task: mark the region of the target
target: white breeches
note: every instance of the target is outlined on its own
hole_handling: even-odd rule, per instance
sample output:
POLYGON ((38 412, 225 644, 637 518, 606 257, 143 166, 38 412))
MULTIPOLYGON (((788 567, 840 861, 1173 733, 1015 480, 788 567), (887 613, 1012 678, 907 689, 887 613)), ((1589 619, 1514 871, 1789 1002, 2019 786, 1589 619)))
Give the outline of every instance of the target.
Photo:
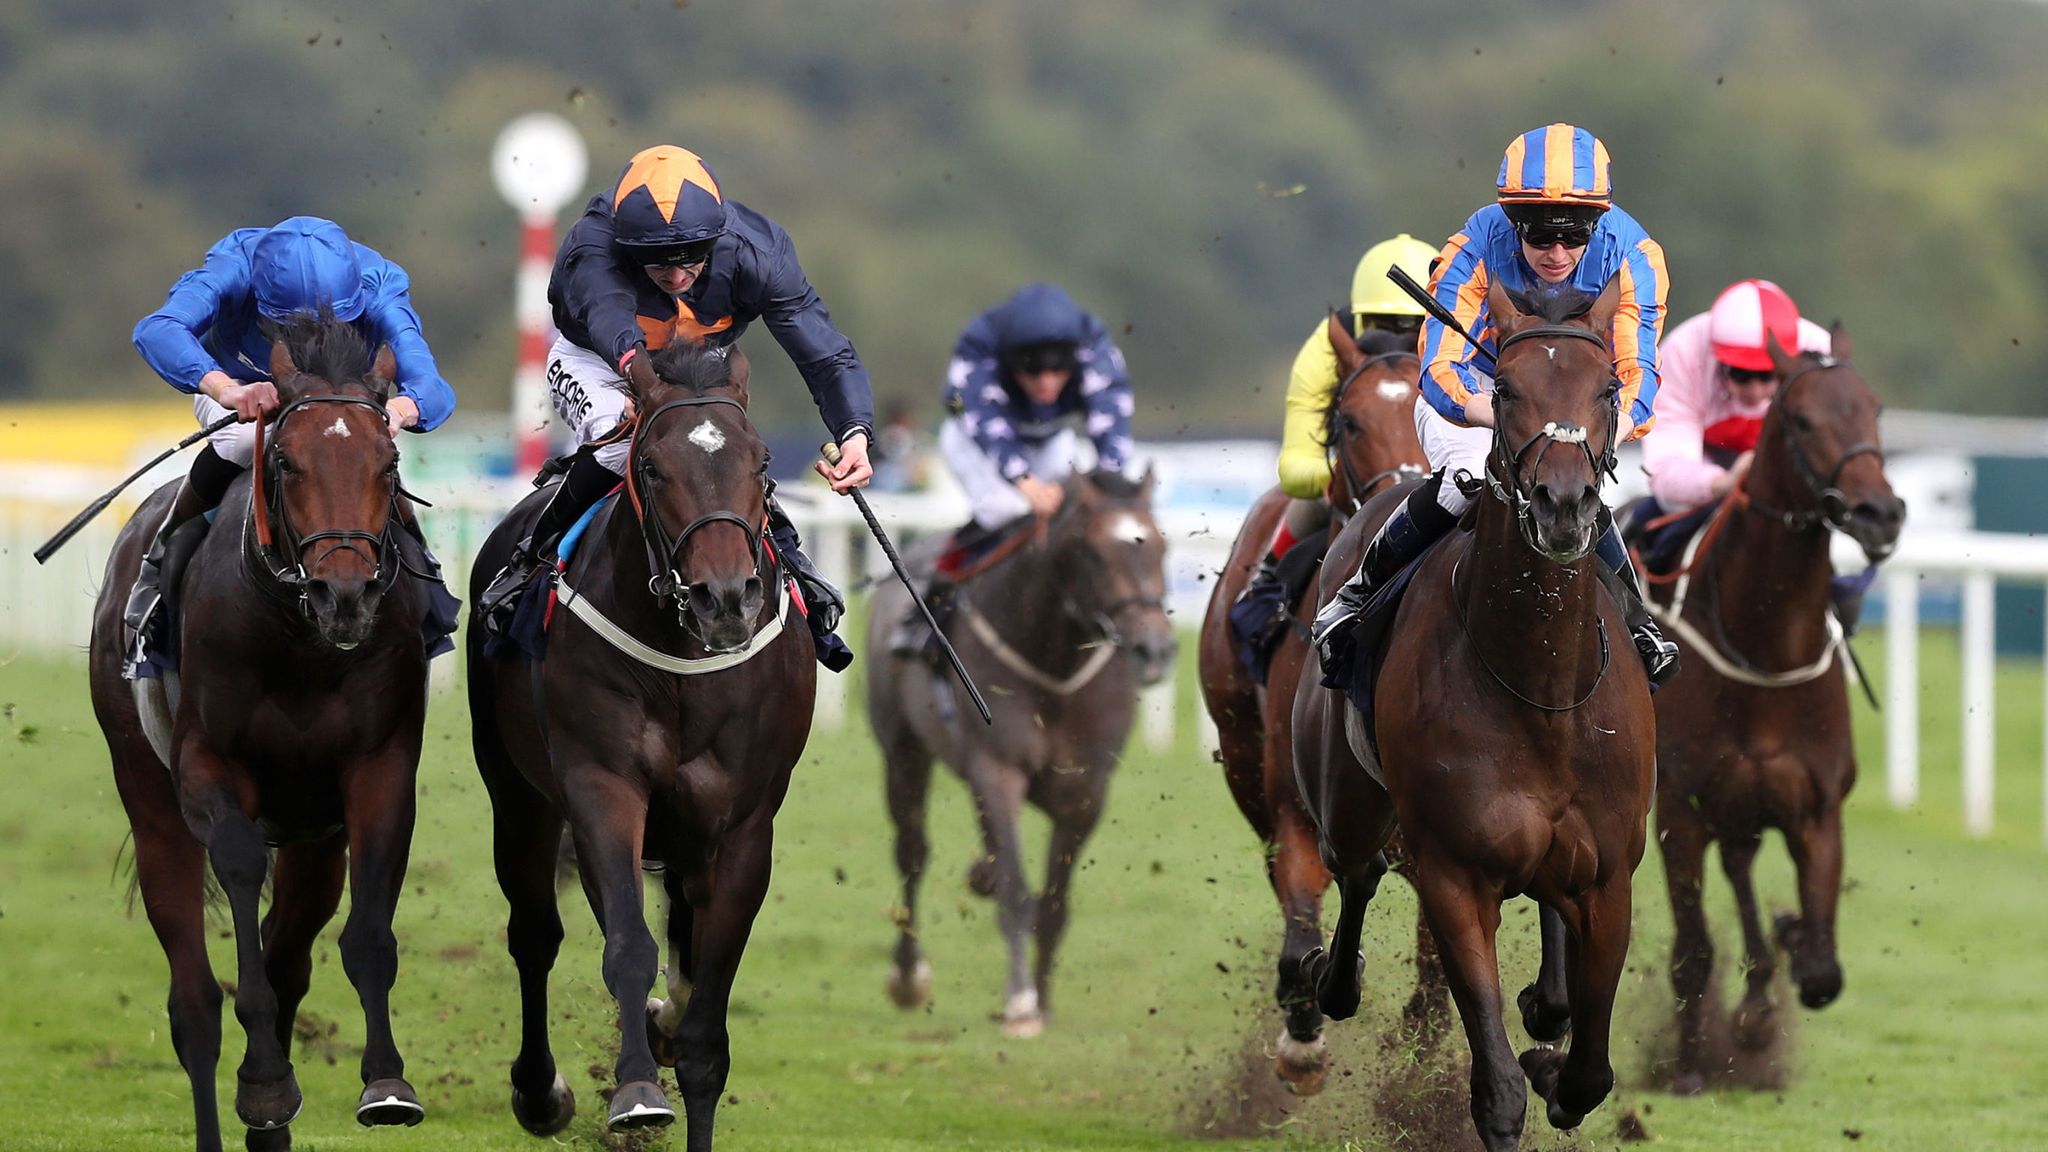
MULTIPOLYGON (((219 457, 244 469, 250 468, 253 458, 256 425, 252 422, 237 422, 211 434, 207 440, 219 457)), ((194 414, 202 427, 231 414, 233 410, 202 394, 194 394, 194 414)))
MULTIPOLYGON (((983 527, 993 529, 1030 513, 1030 504, 1010 480, 1003 478, 998 462, 986 454, 955 417, 943 423, 938 437, 941 453, 967 497, 973 519, 983 527)), ((1022 445, 1031 462, 1031 476, 1050 483, 1060 483, 1074 470, 1078 439, 1072 429, 1067 427, 1040 445, 1022 445)))
POLYGON ((1475 479, 1484 477, 1493 434, 1490 428, 1460 426, 1440 415, 1426 400, 1418 398, 1414 406, 1416 428, 1429 468, 1433 471, 1441 469, 1447 473, 1438 490, 1438 503, 1448 512, 1460 516, 1470 507, 1471 499, 1461 493, 1454 479, 1460 470, 1468 471, 1475 479))
MULTIPOLYGON (((574 433, 579 447, 590 444, 615 430, 623 418, 630 395, 626 380, 600 356, 559 336, 548 351, 546 377, 549 396, 554 412, 574 433)), ((631 442, 624 437, 597 450, 596 461, 621 476, 626 470, 631 442)))

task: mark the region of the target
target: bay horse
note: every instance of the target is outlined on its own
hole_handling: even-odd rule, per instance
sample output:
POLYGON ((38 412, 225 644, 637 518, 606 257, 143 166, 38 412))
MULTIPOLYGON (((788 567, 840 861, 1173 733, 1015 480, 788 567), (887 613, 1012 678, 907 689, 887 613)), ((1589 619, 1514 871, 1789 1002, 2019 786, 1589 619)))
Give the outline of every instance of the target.
MULTIPOLYGON (((635 422, 623 496, 597 507, 558 577, 541 660, 488 643, 474 611, 467 635, 474 758, 491 797, 496 872, 509 906, 507 947, 518 969, 522 1007, 521 1046, 511 1070, 514 1118, 535 1135, 559 1133, 574 1117, 574 1097, 550 1050, 546 984, 564 934, 555 896, 557 853, 565 823, 573 839, 583 887, 604 936, 602 976, 618 1007, 619 1049, 606 1126, 615 1130, 666 1126, 676 1118, 657 1080, 657 1065, 672 1065, 684 1100, 688 1150, 708 1152, 730 1064, 727 1011, 736 970, 769 881, 774 819, 808 737, 816 689, 812 638, 797 614, 786 570, 766 541, 768 450, 747 416, 746 370, 738 354, 677 344, 653 354, 654 387, 634 390, 635 422), (668 901, 667 998, 651 997, 661 955, 643 912, 642 863, 659 867, 668 901)), ((549 494, 543 489, 524 500, 489 535, 472 570, 475 593, 531 529, 549 494)))
POLYGON ((416 1124, 424 1115, 392 1035, 388 1000, 399 962, 392 922, 408 861, 427 692, 424 584, 401 577, 399 456, 384 413, 395 365, 388 345, 372 353, 352 327, 329 316, 284 324, 269 363, 281 405, 258 432, 252 470, 232 485, 184 574, 175 668, 162 680, 124 680, 123 607, 143 554, 177 494, 176 481, 147 498, 118 535, 96 605, 89 653, 91 694, 133 833, 136 877, 145 910, 170 963, 170 1035, 193 1095, 197 1148, 212 1152, 222 1147, 214 1079, 221 1043, 222 988, 208 964, 206 911, 208 863, 230 909, 236 957, 235 1012, 248 1037, 234 1104, 250 1149, 289 1149, 289 1125, 303 1102, 290 1059, 295 1015, 309 985, 312 943, 338 907, 345 878, 352 898, 339 949, 367 1023, 357 1120, 367 1125, 416 1124), (257 920, 266 873, 271 878, 270 911, 257 920))
MULTIPOLYGON (((1312 824, 1301 803, 1292 759, 1292 712, 1296 685, 1311 654, 1305 639, 1315 606, 1313 595, 1304 596, 1274 652, 1265 685, 1257 682, 1236 655, 1228 615, 1268 548, 1286 508, 1289 497, 1276 485, 1253 504, 1213 588, 1198 640, 1199 678, 1206 706, 1218 730, 1218 756, 1233 798, 1267 850, 1267 876, 1280 905, 1284 925, 1275 997, 1286 1019, 1276 1053, 1276 1072, 1299 1095, 1319 1091, 1328 1066, 1321 1012, 1299 966, 1302 956, 1321 943, 1320 908, 1331 876, 1320 860, 1312 824)), ((1325 328, 1340 371, 1325 418, 1325 445, 1333 464, 1326 498, 1332 507, 1331 536, 1382 486, 1426 464, 1412 418, 1420 366, 1412 337, 1376 332, 1364 349, 1332 314, 1325 328)), ((1418 963, 1428 975, 1434 968, 1433 947, 1419 930, 1418 963)))
POLYGON ((1735 892, 1744 937, 1746 992, 1734 1016, 1737 1041, 1752 1049, 1767 1046, 1772 1032, 1774 957, 1759 916, 1751 871, 1765 829, 1781 831, 1797 872, 1800 915, 1779 917, 1776 942, 1788 951, 1802 1004, 1818 1009, 1834 1001, 1844 982, 1835 944, 1835 917, 1842 876, 1842 805, 1857 776, 1839 626, 1830 615, 1830 531, 1850 535, 1874 565, 1894 549, 1906 511, 1886 480, 1878 421, 1881 405, 1849 360, 1849 340, 1837 324, 1830 355, 1770 353, 1782 383, 1765 419, 1751 465, 1698 538, 1683 570, 1652 579, 1661 612, 1685 650, 1687 673, 1659 692, 1657 825, 1675 923, 1671 978, 1678 1000, 1680 1042, 1674 1091, 1700 1092, 1710 1071, 1703 1028, 1714 954, 1701 901, 1706 848, 1718 840, 1722 867, 1735 892))
MULTIPOLYGON (((948 673, 909 656, 890 655, 867 677, 868 717, 882 750, 903 900, 888 992, 901 1007, 916 1008, 930 992, 931 970, 917 935, 918 894, 927 859, 926 808, 934 758, 941 758, 968 785, 979 817, 985 853, 970 869, 969 884, 982 896, 994 895, 1010 961, 1001 1026, 1011 1036, 1037 1036, 1051 1007, 1050 976, 1067 919, 1071 873, 1104 808, 1109 783, 1135 720, 1139 687, 1157 683, 1170 672, 1177 644, 1165 609, 1164 540, 1149 510, 1154 478, 1078 472, 1066 478, 1061 508, 1024 545, 981 572, 958 581, 950 639, 992 706, 993 722, 986 727, 955 697, 948 673), (1025 875, 1017 820, 1025 801, 1046 813, 1053 825, 1044 888, 1034 896, 1025 875), (1037 947, 1035 968, 1027 964, 1033 936, 1037 947)), ((886 653, 889 628, 908 611, 907 593, 893 583, 878 590, 869 615, 869 651, 886 653)))
MULTIPOLYGON (((1392 627, 1373 698, 1373 729, 1342 694, 1307 676, 1300 681, 1294 713, 1295 758, 1302 794, 1342 899, 1332 944, 1302 961, 1326 1016, 1341 1020, 1355 1013, 1361 995, 1359 941, 1366 908, 1388 866, 1382 851, 1398 825, 1472 1053, 1471 1112, 1489 1152, 1519 1147, 1529 1075, 1557 1128, 1574 1128, 1613 1088, 1608 1045, 1613 1002, 1630 939, 1631 876, 1642 856, 1654 774, 1653 715, 1646 674, 1629 652, 1622 615, 1589 553, 1599 531, 1601 478, 1612 466, 1619 389, 1605 337, 1620 296, 1614 283, 1589 305, 1556 295, 1532 304, 1495 285, 1487 297, 1498 353, 1493 444, 1469 534, 1457 534, 1422 559, 1392 627), (1562 932, 1545 931, 1547 965, 1561 968, 1569 999, 1570 1054, 1535 1048, 1518 1063, 1504 1030, 1495 940, 1503 900, 1527 892, 1554 914, 1562 932), (1615 636, 1624 658, 1610 659, 1615 636)), ((1381 494, 1345 527, 1324 565, 1320 593, 1326 599, 1356 566, 1368 539, 1406 491, 1381 494)))

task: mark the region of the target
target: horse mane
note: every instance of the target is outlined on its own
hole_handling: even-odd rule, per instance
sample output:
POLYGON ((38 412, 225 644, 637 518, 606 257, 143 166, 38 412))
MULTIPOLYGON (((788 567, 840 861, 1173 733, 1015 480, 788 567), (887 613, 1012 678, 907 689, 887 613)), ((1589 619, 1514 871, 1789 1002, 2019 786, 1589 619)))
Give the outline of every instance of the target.
POLYGON ((731 364, 728 355, 721 350, 710 349, 688 341, 677 341, 651 354, 651 365, 657 377, 664 383, 695 396, 702 396, 731 382, 731 364))
POLYGON ((1114 500, 1134 500, 1144 496, 1144 483, 1118 471, 1106 469, 1097 469, 1085 474, 1086 478, 1105 495, 1114 500))
POLYGON ((1412 333, 1404 334, 1383 329, 1369 328, 1354 340, 1360 352, 1369 357, 1405 352, 1415 352, 1416 336, 1412 333))
POLYGON ((1509 289, 1508 294, 1516 308, 1527 314, 1538 316, 1547 323, 1556 324, 1577 319, 1589 312, 1598 299, 1597 294, 1590 294, 1567 283, 1554 285, 1542 284, 1525 293, 1509 289))
POLYGON ((301 373, 317 377, 335 385, 363 382, 369 374, 374 363, 373 350, 353 324, 338 320, 330 308, 324 305, 316 312, 300 312, 277 324, 276 338, 286 346, 293 363, 301 373))

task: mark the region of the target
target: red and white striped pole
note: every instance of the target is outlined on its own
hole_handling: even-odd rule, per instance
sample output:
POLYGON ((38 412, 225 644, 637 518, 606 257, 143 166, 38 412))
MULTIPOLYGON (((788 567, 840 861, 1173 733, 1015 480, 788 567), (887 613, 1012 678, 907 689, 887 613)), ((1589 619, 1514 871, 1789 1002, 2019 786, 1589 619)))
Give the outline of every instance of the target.
POLYGON ((515 475, 531 475, 546 460, 547 446, 546 353, 554 332, 546 294, 554 253, 556 215, 580 193, 587 170, 587 154, 579 133, 566 119, 548 112, 525 114, 507 124, 493 145, 492 174, 499 192, 523 217, 521 254, 515 285, 515 311, 518 345, 511 397, 510 428, 515 475))

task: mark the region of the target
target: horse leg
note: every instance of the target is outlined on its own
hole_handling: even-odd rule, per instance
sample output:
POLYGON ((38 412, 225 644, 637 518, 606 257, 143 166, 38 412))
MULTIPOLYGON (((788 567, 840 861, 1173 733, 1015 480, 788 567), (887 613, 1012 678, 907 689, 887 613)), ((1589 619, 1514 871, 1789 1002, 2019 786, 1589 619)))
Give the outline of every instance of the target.
POLYGON ((1365 913, 1389 867, 1384 852, 1375 852, 1354 870, 1343 870, 1339 861, 1334 861, 1340 900, 1339 913, 1328 952, 1315 948, 1302 961, 1303 972, 1314 984, 1318 1004, 1325 1017, 1342 1022, 1356 1014, 1361 998, 1364 960, 1360 946, 1365 913))
MULTIPOLYGON (((1599 887, 1583 895, 1569 911, 1574 915, 1569 944, 1569 992, 1572 1041, 1552 1089, 1542 1092, 1547 1101, 1546 1119, 1559 1130, 1578 1128, 1586 1115, 1608 1097, 1615 1082, 1609 1051, 1612 1010, 1630 941, 1632 903, 1629 873, 1620 870, 1599 887)), ((1538 1058, 1544 1065, 1554 1053, 1544 1051, 1538 1058)))
POLYGON ((1679 1040, 1672 1090, 1679 1095, 1694 1095, 1704 1090, 1707 1061, 1704 1020, 1713 964, 1713 947, 1704 912, 1702 896, 1706 852, 1710 837, 1706 824, 1683 797, 1668 803, 1660 796, 1657 807, 1656 840, 1663 860, 1675 928, 1672 948, 1671 979, 1677 1005, 1679 1040))
POLYGON ((1099 821, 1106 797, 1107 770, 1098 769, 1083 773, 1055 776, 1041 802, 1053 820, 1044 887, 1038 899, 1035 928, 1036 956, 1034 979, 1041 1014, 1051 1013, 1050 978, 1058 948, 1066 930, 1069 911, 1067 897, 1074 868, 1081 851, 1099 821), (1060 786, 1067 781, 1078 782, 1071 789, 1060 786))
POLYGON ((684 1055, 675 1038, 682 1016, 695 991, 691 975, 694 967, 694 911, 681 868, 671 861, 663 871, 663 886, 668 902, 667 931, 669 959, 663 970, 666 980, 667 998, 650 998, 647 1003, 650 1044, 657 1064, 664 1067, 674 1067, 684 1055))
POLYGON ((418 749, 400 747, 359 765, 348 775, 343 800, 348 835, 351 906, 339 939, 343 967, 358 996, 366 1022, 365 1046, 359 1069, 364 1086, 355 1118, 364 1126, 415 1125, 426 1115, 412 1087, 404 1079, 404 1062, 391 1031, 389 995, 398 971, 398 945, 392 926, 406 871, 415 816, 415 769, 418 749))
POLYGON ((1472 1058, 1470 1082, 1471 1113, 1478 1135, 1488 1152, 1518 1148, 1527 1101, 1527 1087, 1505 1032, 1496 950, 1500 897, 1479 879, 1443 860, 1418 861, 1417 878, 1422 904, 1446 967, 1446 977, 1465 1029, 1472 1058))
MULTIPOLYGON (((345 876, 345 842, 337 836, 320 842, 293 844, 278 850, 273 868, 271 906, 261 925, 266 971, 278 1001, 277 1036, 288 1059, 291 1054, 297 1010, 310 984, 312 946, 338 906, 345 876)), ((248 1131, 246 1141, 248 1152, 282 1152, 291 1146, 289 1127, 248 1131)))
POLYGON ((1027 781, 1022 771, 980 754, 971 754, 966 775, 974 797, 984 837, 985 859, 998 907, 998 927, 1008 947, 1009 971, 1004 1001, 1003 1030, 1007 1036, 1026 1038, 1042 1034, 1044 1021, 1036 987, 1029 977, 1027 954, 1029 938, 1036 920, 1037 903, 1024 874, 1017 820, 1027 781))
POLYGON ((1780 941, 1790 952, 1793 978, 1799 987, 1801 1003, 1811 1009, 1824 1008, 1840 995, 1844 979, 1837 954, 1835 927, 1843 864, 1840 805, 1830 804, 1787 836, 1787 844, 1795 864, 1800 892, 1801 916, 1795 921, 1788 916, 1779 918, 1777 929, 1780 941))
POLYGON ((1567 964, 1567 929, 1561 916, 1549 907, 1539 903, 1539 928, 1541 944, 1541 962, 1537 977, 1519 993, 1517 1000, 1525 1032, 1539 1043, 1555 1043, 1565 1039, 1571 1025, 1567 964))
POLYGON ((918 897, 930 850, 926 830, 929 785, 932 777, 933 757, 906 726, 884 745, 887 802, 895 833, 895 858, 902 885, 902 905, 897 917, 899 933, 886 986, 890 999, 904 1009, 920 1007, 929 997, 932 981, 931 967, 923 952, 917 933, 918 897))
POLYGON ((479 760, 492 794, 494 862, 498 881, 509 907, 505 942, 518 970, 522 1013, 520 1050, 511 1068, 511 1107, 520 1125, 532 1134, 548 1137, 565 1129, 576 1112, 573 1094, 556 1067, 549 1040, 548 979, 564 935, 557 902, 556 871, 564 822, 546 798, 530 786, 497 749, 484 750, 482 736, 477 737, 479 760))
POLYGON ((197 1152, 222 1152, 215 1078, 221 1043, 222 990, 209 964, 204 913, 206 852, 179 817, 170 774, 151 756, 147 763, 131 764, 115 775, 133 826, 136 875, 143 906, 169 962, 170 980, 167 1008, 172 1045, 188 1078, 193 1101, 197 1152))
POLYGON ((1752 872, 1761 837, 1752 835, 1743 837, 1725 836, 1720 843, 1721 866, 1735 894, 1745 947, 1745 993, 1732 1018, 1735 1035, 1744 1048, 1756 1052, 1769 1045, 1774 1009, 1769 990, 1775 973, 1775 959, 1762 928, 1752 872))
POLYGON ((1312 1095, 1321 1089, 1327 1069, 1327 1044, 1323 1036, 1323 1018, 1314 983, 1303 968, 1304 959, 1321 944, 1320 913, 1323 895, 1333 878, 1320 857, 1314 830, 1298 802, 1291 797, 1275 805, 1275 840, 1269 864, 1270 879, 1283 914, 1284 934, 1278 965, 1276 999, 1284 1014, 1284 1027, 1277 1046, 1276 1072, 1296 1095, 1312 1095))
POLYGON ((728 1013, 730 993, 751 929, 765 896, 770 879, 773 835, 773 810, 762 807, 725 837, 716 850, 716 882, 703 885, 704 903, 693 911, 690 978, 692 990, 675 1038, 682 1057, 674 1066, 685 1107, 687 1152, 712 1152, 715 1110, 726 1085, 730 1064, 728 1013))
MULTIPOLYGON (((586 894, 605 936, 602 976, 617 1005, 621 1047, 615 1065, 615 1087, 606 1124, 613 1130, 665 1126, 675 1118, 657 1082, 658 1072, 648 1037, 646 1003, 659 968, 659 949, 645 921, 640 863, 647 808, 646 794, 620 776, 594 766, 566 766, 563 777, 570 808, 570 822, 586 894)), ((565 764, 557 748, 557 765, 565 764)))

